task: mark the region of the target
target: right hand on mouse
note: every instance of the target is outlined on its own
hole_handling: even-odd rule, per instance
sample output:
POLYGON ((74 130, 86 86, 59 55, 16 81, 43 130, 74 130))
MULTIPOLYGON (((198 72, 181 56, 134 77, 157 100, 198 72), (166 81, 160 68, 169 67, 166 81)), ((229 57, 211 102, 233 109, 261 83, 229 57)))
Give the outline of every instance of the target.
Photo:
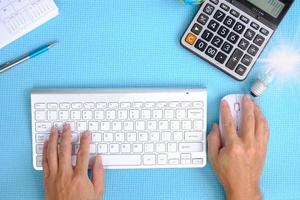
POLYGON ((266 155, 269 136, 269 131, 267 122, 257 105, 251 100, 249 96, 243 96, 243 115, 241 121, 241 126, 240 135, 238 135, 234 125, 230 109, 226 101, 222 101, 220 106, 223 132, 224 136, 224 146, 222 143, 218 125, 214 125, 211 132, 208 137, 208 157, 220 181, 223 186, 228 200, 251 200, 262 199, 261 193, 259 187, 260 177, 262 173, 266 155))

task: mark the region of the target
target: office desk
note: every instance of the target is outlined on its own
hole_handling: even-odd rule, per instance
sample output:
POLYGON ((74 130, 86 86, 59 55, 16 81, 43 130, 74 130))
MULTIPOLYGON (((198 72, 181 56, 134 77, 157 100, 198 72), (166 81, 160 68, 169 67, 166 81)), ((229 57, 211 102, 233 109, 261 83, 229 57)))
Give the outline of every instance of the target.
MULTIPOLYGON (((182 34, 198 8, 179 4, 176 0, 134 1, 136 0, 118 1, 68 1, 56 0, 61 13, 58 17, 15 42, 0 50, 0 62, 14 58, 45 43, 56 39, 60 41, 59 45, 50 51, 0 75, 0 103, 0 199, 43 199, 43 176, 41 172, 34 171, 32 165, 30 96, 31 88, 84 88, 119 87, 208 87, 208 127, 218 119, 218 105, 221 98, 228 93, 243 93, 248 91, 258 72, 263 66, 259 62, 246 81, 242 82, 235 81, 181 47, 179 41, 182 34)), ((270 124, 271 134, 266 165, 261 185, 265 200, 290 200, 300 199, 300 86, 290 82, 285 84, 275 83, 264 96, 258 100, 270 124)), ((202 199, 213 200, 224 199, 224 193, 209 164, 204 169, 118 170, 106 170, 105 200, 150 200, 159 199, 198 200, 202 199)), ((294 35, 300 34, 300 1, 297 0, 261 57, 265 57, 271 48, 281 41, 286 41, 300 46, 300 39, 294 35)))

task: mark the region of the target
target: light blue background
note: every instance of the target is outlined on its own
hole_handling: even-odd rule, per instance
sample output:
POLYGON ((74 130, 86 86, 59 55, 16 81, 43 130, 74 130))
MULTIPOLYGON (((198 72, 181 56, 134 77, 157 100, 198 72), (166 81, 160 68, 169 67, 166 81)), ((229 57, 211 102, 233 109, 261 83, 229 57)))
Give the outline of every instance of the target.
MULTIPOLYGON (((229 93, 247 92, 257 73, 263 67, 259 62, 246 81, 240 82, 233 80, 181 47, 179 41, 182 34, 198 8, 179 4, 176 0, 157 0, 77 1, 68 1, 56 0, 61 13, 58 17, 22 38, 0 50, 0 63, 14 58, 47 42, 58 39, 61 43, 50 51, 0 75, 0 199, 43 199, 43 186, 42 173, 33 170, 32 164, 30 94, 31 88, 71 88, 128 87, 187 87, 202 86, 208 88, 208 127, 218 119, 218 105, 221 97, 229 93)), ((270 124, 271 134, 266 165, 261 184, 265 199, 276 200, 300 199, 300 94, 299 85, 290 82, 283 84, 275 83, 259 101, 270 124)), ((107 170, 105 200, 170 199, 191 200, 210 199, 215 200, 224 199, 224 194, 209 164, 203 169, 121 170, 107 170)), ((299 47, 300 9, 300 1, 296 0, 294 5, 276 33, 262 57, 266 56, 271 47, 276 47, 277 42, 286 41, 299 47)))

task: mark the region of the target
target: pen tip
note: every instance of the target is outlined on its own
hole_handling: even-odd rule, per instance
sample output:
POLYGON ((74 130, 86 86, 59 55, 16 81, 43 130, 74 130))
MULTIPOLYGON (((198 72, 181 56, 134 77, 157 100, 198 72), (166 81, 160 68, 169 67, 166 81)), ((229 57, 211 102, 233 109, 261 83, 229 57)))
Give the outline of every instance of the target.
POLYGON ((48 48, 52 48, 53 47, 60 42, 58 41, 54 41, 50 43, 48 47, 48 48))

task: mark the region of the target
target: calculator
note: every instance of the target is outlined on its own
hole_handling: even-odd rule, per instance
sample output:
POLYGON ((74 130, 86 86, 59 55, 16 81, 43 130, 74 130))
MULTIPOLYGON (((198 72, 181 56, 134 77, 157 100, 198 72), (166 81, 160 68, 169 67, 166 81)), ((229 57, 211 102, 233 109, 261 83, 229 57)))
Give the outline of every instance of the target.
POLYGON ((181 43, 184 47, 232 77, 240 81, 245 80, 258 58, 270 39, 276 29, 291 6, 294 0, 206 0, 202 5, 181 39, 181 43))

